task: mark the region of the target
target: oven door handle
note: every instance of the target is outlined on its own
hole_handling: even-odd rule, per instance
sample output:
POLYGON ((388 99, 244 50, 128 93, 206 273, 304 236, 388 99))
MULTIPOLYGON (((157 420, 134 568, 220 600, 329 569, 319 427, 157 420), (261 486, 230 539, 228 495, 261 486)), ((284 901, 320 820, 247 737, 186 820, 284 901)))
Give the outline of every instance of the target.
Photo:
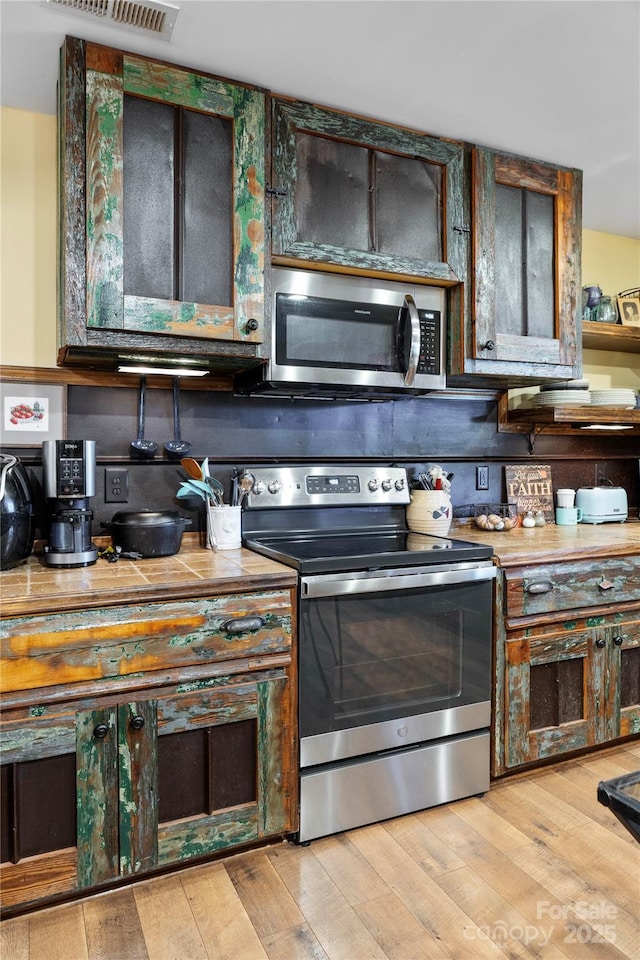
POLYGON ((470 583, 495 579, 497 570, 495 566, 489 566, 460 570, 430 571, 387 576, 371 576, 359 577, 350 572, 336 575, 327 575, 307 576, 300 579, 301 599, 308 599, 355 594, 410 590, 423 587, 435 587, 470 583))

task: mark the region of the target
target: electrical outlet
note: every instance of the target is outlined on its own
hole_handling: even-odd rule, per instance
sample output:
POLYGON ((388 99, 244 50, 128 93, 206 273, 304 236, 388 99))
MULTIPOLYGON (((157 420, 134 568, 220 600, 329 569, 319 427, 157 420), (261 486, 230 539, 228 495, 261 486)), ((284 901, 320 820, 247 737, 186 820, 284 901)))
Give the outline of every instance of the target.
POLYGON ((476 490, 489 490, 489 466, 476 466, 476 490))
POLYGON ((129 491, 129 474, 128 469, 119 467, 105 467, 105 503, 112 502, 127 503, 129 491))

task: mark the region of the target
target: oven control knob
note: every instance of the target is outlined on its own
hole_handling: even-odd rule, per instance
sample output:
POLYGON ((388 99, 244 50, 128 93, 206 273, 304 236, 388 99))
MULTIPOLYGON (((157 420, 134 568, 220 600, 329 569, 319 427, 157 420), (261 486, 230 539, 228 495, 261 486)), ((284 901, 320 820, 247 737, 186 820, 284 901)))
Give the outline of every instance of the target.
POLYGON ((251 492, 254 495, 259 495, 263 493, 265 488, 264 482, 262 480, 256 479, 253 485, 251 492))
POLYGON ((403 478, 400 478, 395 481, 395 489, 399 491, 405 488, 405 482, 403 478))
POLYGON ((277 480, 269 481, 267 488, 270 494, 274 494, 278 493, 282 486, 281 482, 277 480))
POLYGON ((379 483, 377 479, 373 478, 368 481, 368 487, 370 491, 374 492, 378 490, 379 483))
POLYGON ((386 492, 390 491, 392 487, 392 480, 387 478, 383 480, 381 485, 383 490, 386 492))

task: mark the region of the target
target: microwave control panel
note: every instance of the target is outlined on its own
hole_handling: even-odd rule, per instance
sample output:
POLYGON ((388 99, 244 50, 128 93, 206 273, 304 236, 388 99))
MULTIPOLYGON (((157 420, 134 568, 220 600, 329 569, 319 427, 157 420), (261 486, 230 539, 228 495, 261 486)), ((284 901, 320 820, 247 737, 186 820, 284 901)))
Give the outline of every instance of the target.
POLYGON ((436 374, 440 372, 439 368, 440 358, 440 312, 431 310, 419 310, 420 328, 420 351, 417 372, 422 373, 436 374))

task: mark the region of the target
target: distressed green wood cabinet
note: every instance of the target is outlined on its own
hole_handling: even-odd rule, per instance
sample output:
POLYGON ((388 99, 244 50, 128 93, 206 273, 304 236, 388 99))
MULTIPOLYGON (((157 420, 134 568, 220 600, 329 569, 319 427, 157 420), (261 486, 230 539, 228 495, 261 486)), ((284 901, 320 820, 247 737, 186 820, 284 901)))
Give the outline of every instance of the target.
POLYGON ((496 724, 494 773, 498 775, 522 766, 640 733, 640 557, 630 557, 501 570, 498 585, 496 724))
POLYGON ((465 307, 464 323, 450 330, 450 371, 452 383, 472 382, 499 385, 507 380, 513 385, 532 383, 548 378, 575 378, 581 374, 581 266, 582 172, 474 146, 471 152, 472 174, 472 282, 465 307))
POLYGON ((510 769, 526 763, 558 756, 566 752, 603 744, 633 733, 640 733, 640 693, 638 689, 640 662, 640 609, 634 619, 614 624, 604 621, 601 626, 590 629, 549 630, 539 635, 508 640, 506 645, 505 766, 510 769))
POLYGON ((272 191, 273 199, 272 254, 275 263, 301 263, 330 266, 371 274, 407 275, 452 288, 467 278, 469 241, 468 188, 464 144, 442 139, 301 102, 276 98, 272 99, 272 191))
POLYGON ((264 336, 265 92, 249 86, 68 37, 62 50, 59 92, 60 181, 60 260, 59 349, 63 361, 120 352, 217 358, 216 369, 239 369, 260 360, 264 336))
POLYGON ((2 866, 3 911, 105 884, 295 831, 294 680, 291 673, 291 609, 288 591, 168 603, 148 604, 6 621, 2 633, 7 667, 1 717, 0 768, 2 775, 2 866), (33 649, 33 670, 26 670, 24 653, 33 649))

